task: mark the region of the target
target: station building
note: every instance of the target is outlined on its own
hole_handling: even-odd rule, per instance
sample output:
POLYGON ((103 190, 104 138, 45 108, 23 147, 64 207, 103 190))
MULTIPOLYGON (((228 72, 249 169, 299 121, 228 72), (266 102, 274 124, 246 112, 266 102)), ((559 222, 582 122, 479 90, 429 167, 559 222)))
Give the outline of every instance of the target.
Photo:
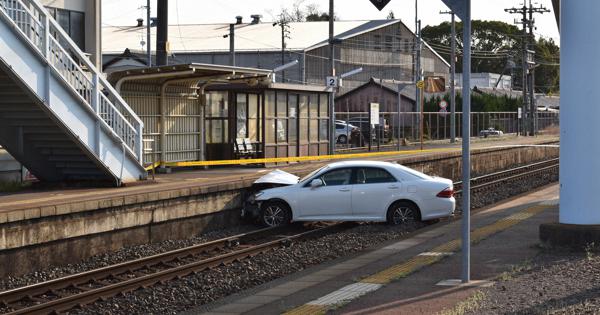
POLYGON ((179 65, 136 69, 112 73, 109 78, 123 98, 144 122, 144 139, 151 140, 152 151, 147 151, 144 162, 175 162, 236 159, 246 157, 264 158, 324 155, 328 153, 329 115, 328 89, 324 86, 286 83, 272 83, 272 70, 203 64, 179 65), (243 142, 244 148, 239 148, 243 142))

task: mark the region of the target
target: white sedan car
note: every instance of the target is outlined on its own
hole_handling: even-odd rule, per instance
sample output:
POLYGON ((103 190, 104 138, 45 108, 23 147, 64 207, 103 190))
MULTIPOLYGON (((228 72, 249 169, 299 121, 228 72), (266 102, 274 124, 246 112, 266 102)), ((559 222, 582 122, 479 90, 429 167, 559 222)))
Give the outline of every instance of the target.
POLYGON ((284 185, 286 186, 261 190, 249 198, 242 212, 245 217, 257 218, 260 223, 266 226, 279 226, 294 221, 363 221, 388 222, 392 224, 402 224, 408 222, 433 219, 451 216, 455 208, 455 200, 453 196, 453 183, 449 179, 433 177, 394 163, 371 161, 347 161, 333 163, 316 170, 300 180, 295 176, 279 170, 273 172, 257 180, 254 184, 263 185, 284 185))

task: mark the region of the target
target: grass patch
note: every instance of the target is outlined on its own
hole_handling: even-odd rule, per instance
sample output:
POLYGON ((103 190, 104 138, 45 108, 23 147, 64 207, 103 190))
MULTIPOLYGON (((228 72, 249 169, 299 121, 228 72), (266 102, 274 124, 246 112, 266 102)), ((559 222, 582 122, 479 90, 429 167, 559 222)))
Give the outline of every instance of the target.
POLYGON ((438 313, 438 315, 462 315, 468 312, 474 311, 479 308, 480 304, 486 297, 485 293, 481 291, 477 291, 464 301, 460 302, 453 308, 448 310, 446 309, 438 313))
POLYGON ((498 280, 503 281, 508 281, 513 279, 516 274, 532 270, 534 266, 533 265, 532 261, 529 259, 527 259, 521 263, 520 264, 511 266, 511 270, 501 273, 497 278, 498 280))

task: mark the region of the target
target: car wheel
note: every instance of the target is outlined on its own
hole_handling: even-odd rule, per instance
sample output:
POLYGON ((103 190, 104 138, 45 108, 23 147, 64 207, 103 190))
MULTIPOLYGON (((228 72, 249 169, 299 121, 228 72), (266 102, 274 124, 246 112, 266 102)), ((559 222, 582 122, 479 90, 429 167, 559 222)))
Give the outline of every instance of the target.
POLYGON ((347 136, 344 135, 340 135, 338 138, 337 142, 342 144, 346 144, 347 142, 347 136))
POLYGON ((269 201, 265 203, 261 208, 260 221, 262 225, 269 227, 273 227, 286 225, 290 223, 292 217, 291 212, 288 205, 283 202, 279 201, 269 201))
POLYGON ((397 202, 392 205, 388 211, 387 220, 389 224, 394 225, 409 224, 420 220, 420 212, 417 206, 412 203, 408 202, 397 202))

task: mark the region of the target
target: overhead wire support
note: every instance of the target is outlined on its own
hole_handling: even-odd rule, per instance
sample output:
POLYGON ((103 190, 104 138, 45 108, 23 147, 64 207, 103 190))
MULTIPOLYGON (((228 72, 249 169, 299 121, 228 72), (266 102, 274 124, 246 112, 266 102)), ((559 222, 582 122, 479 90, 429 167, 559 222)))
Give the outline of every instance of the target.
POLYGON ((535 103, 535 79, 534 75, 535 61, 535 48, 534 27, 535 21, 532 14, 538 13, 541 14, 550 12, 551 11, 541 5, 538 7, 534 7, 531 0, 529 0, 529 6, 525 1, 521 7, 506 8, 505 12, 512 14, 520 14, 522 17, 520 21, 516 20, 515 24, 521 24, 523 33, 522 38, 522 94, 523 99, 522 122, 522 134, 526 135, 535 136, 536 132, 536 123, 537 109, 535 103))

